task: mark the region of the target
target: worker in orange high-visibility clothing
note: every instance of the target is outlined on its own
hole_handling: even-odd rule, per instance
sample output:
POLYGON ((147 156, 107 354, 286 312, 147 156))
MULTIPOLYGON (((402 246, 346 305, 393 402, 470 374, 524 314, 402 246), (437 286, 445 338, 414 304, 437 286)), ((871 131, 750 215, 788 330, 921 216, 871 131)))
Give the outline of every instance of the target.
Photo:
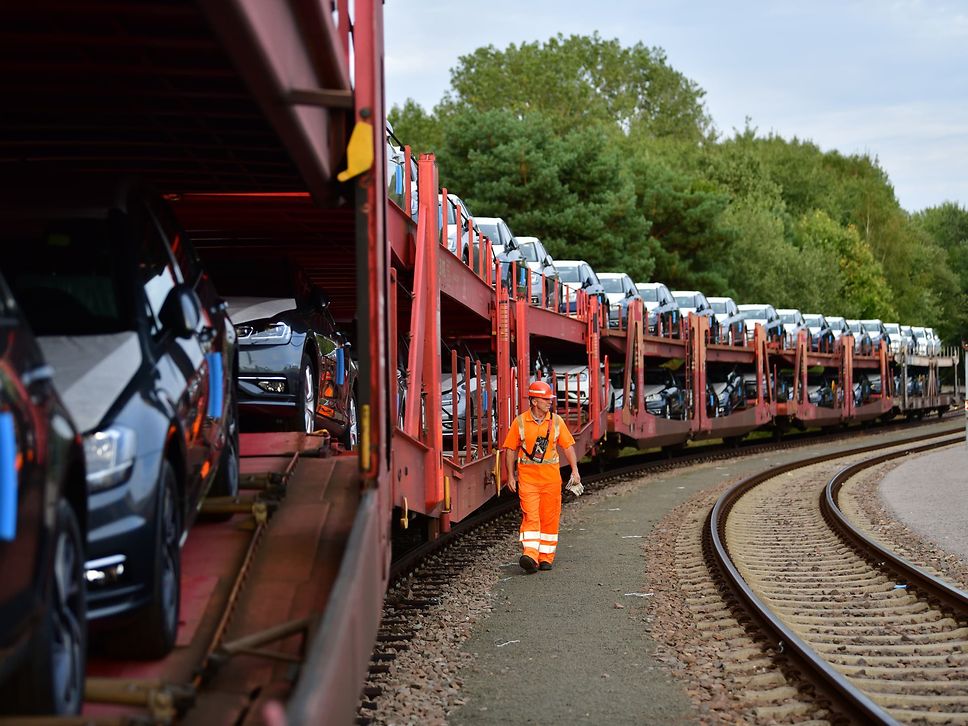
POLYGON ((530 409, 512 422, 503 446, 506 450, 506 460, 509 471, 508 488, 517 492, 520 480, 520 504, 523 514, 519 537, 524 551, 518 563, 529 575, 537 570, 551 570, 558 542, 562 482, 559 465, 558 446, 563 449, 572 472, 568 487, 580 494, 581 485, 574 448, 574 439, 561 417, 550 412, 554 395, 551 386, 541 380, 531 384, 529 388, 530 409))

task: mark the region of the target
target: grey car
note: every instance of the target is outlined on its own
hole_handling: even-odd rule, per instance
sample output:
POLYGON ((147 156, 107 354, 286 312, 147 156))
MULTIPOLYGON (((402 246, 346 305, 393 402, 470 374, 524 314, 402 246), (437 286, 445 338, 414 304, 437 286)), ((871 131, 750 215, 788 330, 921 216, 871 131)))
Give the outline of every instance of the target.
POLYGON ((711 297, 707 299, 712 306, 717 325, 717 338, 718 342, 732 345, 737 343, 741 344, 745 339, 745 321, 739 312, 738 307, 734 300, 729 297, 711 297))
POLYGON ((678 304, 665 284, 658 282, 636 283, 636 287, 648 312, 648 332, 654 335, 659 333, 661 328, 662 334, 679 336, 679 323, 681 316, 678 304))

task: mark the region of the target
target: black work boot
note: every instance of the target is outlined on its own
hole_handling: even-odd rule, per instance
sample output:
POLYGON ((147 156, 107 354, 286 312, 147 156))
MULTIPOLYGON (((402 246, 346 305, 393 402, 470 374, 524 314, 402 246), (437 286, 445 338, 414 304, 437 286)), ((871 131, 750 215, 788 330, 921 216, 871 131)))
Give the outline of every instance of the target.
POLYGON ((537 570, 537 565, 535 561, 531 557, 526 555, 522 555, 519 560, 519 565, 526 573, 531 574, 535 573, 537 570))
POLYGON ((542 571, 549 571, 553 569, 552 563, 548 562, 541 562, 538 569, 542 571))

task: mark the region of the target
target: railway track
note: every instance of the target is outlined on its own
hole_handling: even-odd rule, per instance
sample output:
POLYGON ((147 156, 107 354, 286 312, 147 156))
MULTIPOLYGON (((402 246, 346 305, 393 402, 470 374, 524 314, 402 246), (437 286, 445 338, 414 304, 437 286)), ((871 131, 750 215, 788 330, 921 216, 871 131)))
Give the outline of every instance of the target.
POLYGON ((838 495, 845 482, 864 470, 893 459, 962 441, 964 436, 945 433, 815 457, 774 468, 745 480, 722 495, 708 517, 705 548, 711 563, 762 628, 776 655, 794 660, 796 670, 810 685, 797 691, 816 689, 824 694, 832 709, 862 723, 968 723, 968 595, 894 554, 856 528, 838 508, 838 495), (863 458, 829 476, 830 461, 851 456, 863 458))

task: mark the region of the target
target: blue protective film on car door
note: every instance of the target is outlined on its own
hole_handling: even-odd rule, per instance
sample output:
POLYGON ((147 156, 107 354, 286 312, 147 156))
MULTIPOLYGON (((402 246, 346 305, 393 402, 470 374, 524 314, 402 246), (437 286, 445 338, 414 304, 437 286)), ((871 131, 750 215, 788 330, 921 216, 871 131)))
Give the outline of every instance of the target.
POLYGON ((336 372, 336 384, 341 387, 345 381, 345 354, 344 349, 341 347, 336 349, 336 361, 337 365, 336 372))
POLYGON ((224 388, 223 373, 223 367, 221 353, 206 353, 206 359, 208 364, 209 376, 209 385, 208 416, 211 418, 220 418, 222 414, 223 404, 223 392, 224 388))
POLYGON ((16 467, 16 440, 13 415, 4 411, 0 416, 0 541, 12 541, 16 536, 18 485, 18 475, 16 467))
POLYGON ((397 165, 394 170, 395 184, 395 193, 401 196, 404 192, 404 171, 402 165, 397 165))

